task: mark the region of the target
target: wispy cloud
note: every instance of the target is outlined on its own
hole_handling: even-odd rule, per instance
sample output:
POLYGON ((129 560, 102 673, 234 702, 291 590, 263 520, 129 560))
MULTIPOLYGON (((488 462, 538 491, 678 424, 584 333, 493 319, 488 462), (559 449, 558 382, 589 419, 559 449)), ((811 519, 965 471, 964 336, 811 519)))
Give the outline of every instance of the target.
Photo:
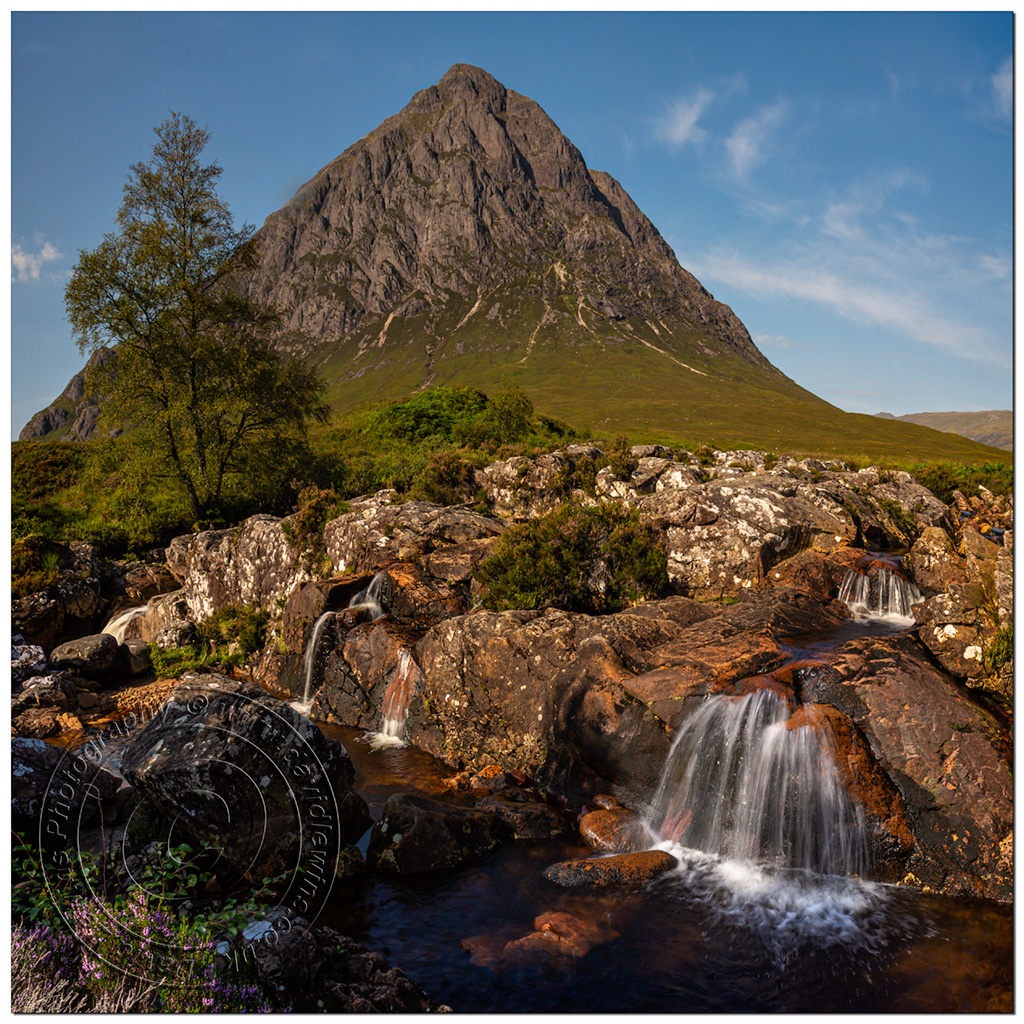
POLYGON ((800 342, 796 342, 783 335, 772 335, 760 333, 752 335, 752 339, 759 348, 770 347, 781 349, 800 348, 804 348, 809 347, 804 343, 800 342))
POLYGON ((716 79, 712 85, 703 84, 667 103, 663 114, 653 119, 654 134, 657 140, 676 148, 689 144, 699 145, 709 138, 709 130, 700 122, 713 103, 721 103, 736 94, 746 92, 747 84, 744 76, 740 74, 716 79))
POLYGON ((800 258, 761 263, 726 251, 713 251, 703 262, 702 273, 754 294, 809 301, 826 307, 841 316, 859 323, 890 329, 924 344, 937 346, 963 358, 1008 367, 1011 361, 990 331, 971 323, 965 323, 936 309, 932 297, 917 290, 906 281, 887 285, 878 280, 861 280, 846 270, 834 256, 818 250, 800 258))
POLYGON ((715 93, 708 88, 700 87, 686 97, 679 98, 670 104, 664 116, 656 120, 655 133, 658 138, 676 147, 689 143, 701 143, 707 134, 698 122, 715 97, 715 93))
POLYGON ((49 242, 37 237, 36 244, 42 247, 36 252, 25 251, 19 243, 12 242, 11 254, 12 272, 12 282, 25 282, 40 280, 43 265, 63 258, 58 249, 49 242))
POLYGON ((745 179, 753 169, 769 160, 772 138, 785 119, 787 111, 787 103, 783 100, 762 109, 755 115, 739 122, 725 143, 735 177, 741 180, 745 179))
POLYGON ((1013 74, 1012 57, 1006 57, 997 70, 991 77, 990 82, 993 100, 997 114, 1007 119, 1011 118, 1013 109, 1013 74))

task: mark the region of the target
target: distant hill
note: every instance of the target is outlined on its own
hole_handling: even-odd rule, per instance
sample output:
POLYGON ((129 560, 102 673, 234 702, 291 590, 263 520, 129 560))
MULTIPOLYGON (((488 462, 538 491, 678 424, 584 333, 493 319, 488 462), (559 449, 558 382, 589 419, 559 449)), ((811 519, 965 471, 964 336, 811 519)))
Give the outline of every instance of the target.
MULTIPOLYGON (((258 267, 237 286, 283 312, 281 347, 312 362, 328 383, 328 398, 338 412, 404 396, 432 385, 468 385, 492 394, 506 379, 519 384, 541 414, 609 436, 621 433, 686 443, 860 458, 985 461, 992 453, 965 438, 841 411, 790 380, 759 351, 743 323, 681 266, 663 237, 613 177, 587 167, 582 155, 535 101, 508 89, 480 68, 459 64, 312 177, 256 234, 263 250, 258 267)), ((83 409, 64 400, 65 408, 42 410, 21 437, 84 437, 83 409)))
POLYGON ((915 413, 897 417, 885 412, 876 414, 880 418, 913 423, 929 427, 936 430, 956 434, 995 447, 1009 451, 1013 451, 1013 413, 1009 410, 990 410, 978 412, 915 413))

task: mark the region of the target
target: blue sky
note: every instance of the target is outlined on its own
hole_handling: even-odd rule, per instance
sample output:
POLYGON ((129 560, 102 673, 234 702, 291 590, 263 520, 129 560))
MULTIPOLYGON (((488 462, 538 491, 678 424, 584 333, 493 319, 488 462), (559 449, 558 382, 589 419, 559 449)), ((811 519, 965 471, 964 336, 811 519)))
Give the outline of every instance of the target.
POLYGON ((154 128, 174 109, 188 114, 213 133, 207 154, 222 165, 221 190, 238 220, 259 225, 319 169, 458 62, 474 63, 542 106, 594 167, 615 176, 670 243, 681 263, 741 318, 766 356, 801 385, 848 411, 902 413, 1012 407, 1012 14, 462 13, 27 13, 11 14, 12 432, 55 398, 83 363, 64 320, 63 289, 80 250, 94 248, 113 227, 128 166, 151 155, 154 128))

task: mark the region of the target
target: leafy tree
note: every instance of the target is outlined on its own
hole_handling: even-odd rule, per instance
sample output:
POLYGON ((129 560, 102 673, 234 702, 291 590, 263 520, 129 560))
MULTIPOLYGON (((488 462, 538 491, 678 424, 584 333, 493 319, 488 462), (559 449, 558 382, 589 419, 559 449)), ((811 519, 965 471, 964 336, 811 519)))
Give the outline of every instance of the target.
POLYGON ((267 486, 267 480, 289 478, 281 470, 302 448, 307 421, 327 418, 323 384, 311 368, 281 352, 272 341, 280 314, 251 301, 234 283, 258 257, 251 225, 234 228, 232 214, 215 189, 222 168, 201 158, 211 135, 186 116, 176 113, 157 128, 152 161, 133 165, 128 174, 115 230, 93 251, 82 250, 65 294, 67 314, 81 352, 113 345, 116 355, 112 372, 102 373, 103 413, 105 426, 127 430, 133 473, 166 474, 182 488, 195 521, 201 520, 219 505, 231 478, 249 490, 267 486))

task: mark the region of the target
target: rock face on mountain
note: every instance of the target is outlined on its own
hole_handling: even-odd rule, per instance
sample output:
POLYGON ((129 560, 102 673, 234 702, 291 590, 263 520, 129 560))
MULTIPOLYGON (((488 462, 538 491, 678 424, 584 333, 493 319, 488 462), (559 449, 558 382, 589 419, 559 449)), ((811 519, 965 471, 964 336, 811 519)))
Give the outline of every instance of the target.
POLYGON ((609 333, 610 324, 622 338, 677 349, 676 333, 697 332, 705 358, 732 351, 781 378, 753 344, 741 322, 681 267, 658 232, 612 176, 588 170, 581 154, 534 101, 507 89, 483 70, 458 63, 436 85, 415 95, 408 105, 324 168, 262 227, 263 263, 249 284, 251 293, 288 311, 286 327, 337 345, 352 359, 351 377, 392 356, 395 342, 408 347, 411 325, 423 337, 415 356, 422 380, 441 370, 436 361, 461 354, 452 339, 460 338, 463 346, 515 347, 517 360, 571 324, 577 343, 609 333))

